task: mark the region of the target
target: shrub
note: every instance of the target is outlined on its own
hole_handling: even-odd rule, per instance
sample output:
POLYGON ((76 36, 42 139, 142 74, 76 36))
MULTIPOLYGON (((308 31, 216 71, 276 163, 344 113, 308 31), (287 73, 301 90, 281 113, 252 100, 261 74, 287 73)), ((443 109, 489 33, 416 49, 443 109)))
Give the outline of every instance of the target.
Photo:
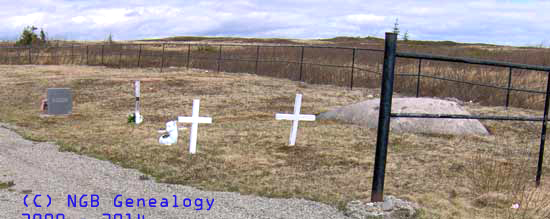
POLYGON ((213 46, 207 45, 199 45, 197 49, 198 52, 214 52, 218 50, 213 46))
POLYGON ((495 218, 519 219, 532 218, 550 218, 550 199, 547 198, 550 192, 541 187, 535 187, 531 179, 533 174, 532 167, 533 161, 529 155, 528 158, 521 158, 515 157, 511 154, 507 154, 506 158, 494 158, 495 155, 487 152, 482 152, 474 156, 467 166, 468 171, 467 175, 471 180, 472 191, 479 197, 472 201, 477 208, 493 208, 495 218))

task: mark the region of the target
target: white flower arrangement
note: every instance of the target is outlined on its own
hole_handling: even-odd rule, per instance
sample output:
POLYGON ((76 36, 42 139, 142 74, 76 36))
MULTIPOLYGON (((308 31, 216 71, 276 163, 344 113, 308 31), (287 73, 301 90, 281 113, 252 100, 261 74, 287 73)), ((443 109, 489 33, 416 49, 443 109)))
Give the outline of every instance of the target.
POLYGON ((127 118, 127 122, 130 123, 132 123, 139 124, 143 122, 143 116, 138 112, 134 112, 136 113, 132 113, 128 114, 127 118))

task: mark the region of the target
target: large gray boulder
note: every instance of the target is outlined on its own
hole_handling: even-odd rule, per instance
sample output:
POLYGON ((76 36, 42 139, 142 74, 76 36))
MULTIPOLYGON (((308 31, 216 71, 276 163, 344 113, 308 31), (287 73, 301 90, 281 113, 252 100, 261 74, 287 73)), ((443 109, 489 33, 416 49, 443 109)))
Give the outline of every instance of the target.
MULTIPOLYGON (((445 119, 423 118, 392 118, 390 125, 392 132, 405 133, 428 133, 458 135, 489 135, 487 130, 478 120, 470 119, 445 119)), ((378 128, 378 120, 380 99, 377 98, 341 107, 318 114, 318 119, 333 119, 351 123, 358 124, 371 128, 378 128)), ((418 113, 441 114, 457 114, 470 115, 467 111, 463 109, 455 102, 445 100, 429 98, 393 98, 392 105, 392 113, 418 113)))

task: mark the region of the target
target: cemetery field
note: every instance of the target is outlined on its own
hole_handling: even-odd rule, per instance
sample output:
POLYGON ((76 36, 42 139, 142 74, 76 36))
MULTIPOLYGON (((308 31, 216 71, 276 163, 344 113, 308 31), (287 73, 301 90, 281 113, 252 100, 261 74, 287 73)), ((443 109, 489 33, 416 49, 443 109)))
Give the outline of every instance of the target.
MULTIPOLYGON (((209 71, 179 68, 166 68, 162 74, 156 69, 120 69, 100 67, 68 66, 0 65, 0 122, 17 125, 16 131, 30 140, 56 142, 64 150, 108 160, 125 167, 137 169, 161 182, 188 185, 206 190, 227 191, 271 197, 302 198, 330 204, 343 210, 348 201, 370 198, 376 138, 376 130, 335 121, 300 122, 296 146, 287 146, 291 122, 275 120, 275 113, 292 113, 296 92, 303 93, 301 114, 313 114, 378 96, 380 90, 366 89, 351 90, 336 86, 303 84, 293 81, 240 73, 220 73, 209 71), (178 144, 170 146, 159 145, 157 129, 164 127, 167 121, 191 114, 192 100, 201 98, 200 116, 212 117, 213 124, 199 124, 197 154, 191 156, 188 151, 189 130, 180 131, 178 144), (68 116, 41 116, 40 101, 46 97, 46 88, 67 87, 73 90, 73 113, 68 116), (134 110, 133 80, 141 80, 141 111, 145 121, 142 125, 127 124, 127 115, 134 110)), ((540 217, 550 213, 550 202, 543 197, 550 195, 550 162, 545 161, 541 188, 534 189, 534 183, 541 123, 483 121, 491 136, 456 136, 421 134, 391 134, 386 171, 385 193, 416 202, 422 207, 421 218, 504 218, 540 217), (522 203, 521 209, 510 209, 513 203, 522 203)), ((501 107, 482 107, 474 103, 467 103, 464 107, 473 114, 500 115, 541 115, 540 111, 512 108, 506 111, 501 107)))

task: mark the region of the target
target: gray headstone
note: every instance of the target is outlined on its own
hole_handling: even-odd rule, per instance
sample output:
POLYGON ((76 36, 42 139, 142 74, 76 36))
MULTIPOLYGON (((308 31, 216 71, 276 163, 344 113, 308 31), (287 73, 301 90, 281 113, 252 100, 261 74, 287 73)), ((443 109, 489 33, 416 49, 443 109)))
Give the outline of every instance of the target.
POLYGON ((72 111, 72 94, 70 89, 68 88, 49 88, 47 91, 47 102, 48 106, 47 110, 47 114, 54 115, 63 115, 70 114, 72 111))

